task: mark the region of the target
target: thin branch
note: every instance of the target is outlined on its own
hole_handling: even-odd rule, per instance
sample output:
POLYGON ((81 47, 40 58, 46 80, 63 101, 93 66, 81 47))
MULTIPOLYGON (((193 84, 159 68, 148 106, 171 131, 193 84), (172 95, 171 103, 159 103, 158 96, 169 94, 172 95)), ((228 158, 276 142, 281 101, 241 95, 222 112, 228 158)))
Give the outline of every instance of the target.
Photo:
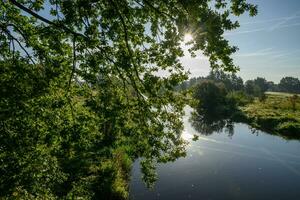
POLYGON ((68 84, 68 88, 70 88, 71 82, 75 72, 76 66, 76 36, 74 36, 73 39, 73 64, 71 73, 68 84))
MULTIPOLYGON (((24 32, 19 29, 16 25, 9 23, 5 25, 7 26, 5 27, 9 27, 10 26, 14 28, 16 32, 17 31, 24 39, 24 40, 28 41, 27 35, 26 37, 24 33, 24 32)), ((4 24, 3 26, 5 26, 4 24)))
POLYGON ((55 4, 56 13, 57 17, 57 20, 60 20, 60 17, 58 9, 58 1, 56 1, 55 4))
POLYGON ((20 47, 25 53, 27 56, 31 61, 35 66, 35 62, 32 58, 28 52, 25 48, 25 46, 24 48, 20 41, 11 34, 9 30, 6 29, 6 30, 3 31, 6 32, 7 35, 12 39, 17 42, 20 47))
POLYGON ((160 10, 149 2, 150 1, 144 0, 143 1, 144 3, 158 13, 162 15, 164 15, 168 17, 173 20, 175 20, 175 18, 169 14, 160 10))
POLYGON ((17 7, 23 11, 46 23, 60 29, 64 30, 65 32, 73 34, 74 36, 78 36, 82 37, 86 39, 88 39, 88 37, 80 33, 76 32, 65 26, 61 24, 54 23, 54 22, 47 19, 41 16, 28 8, 23 5, 19 3, 15 0, 9 0, 9 2, 10 2, 17 7))
MULTIPOLYGON (((133 54, 131 48, 129 44, 128 29, 124 19, 117 6, 113 0, 110 0, 110 1, 114 7, 117 12, 119 16, 123 27, 124 33, 124 37, 126 45, 127 51, 128 49, 129 56, 132 62, 134 69, 135 74, 138 79, 142 85, 143 83, 144 82, 140 79, 139 74, 137 70, 137 67, 133 59, 132 60, 133 54)), ((138 88, 136 88, 139 95, 140 95, 144 98, 143 95, 141 95, 139 91, 138 88)), ((134 80, 133 81, 133 82, 136 87, 136 84, 134 80)))
POLYGON ((12 41, 13 55, 12 53, 13 57, 13 60, 15 60, 15 47, 14 40, 10 40, 12 41))

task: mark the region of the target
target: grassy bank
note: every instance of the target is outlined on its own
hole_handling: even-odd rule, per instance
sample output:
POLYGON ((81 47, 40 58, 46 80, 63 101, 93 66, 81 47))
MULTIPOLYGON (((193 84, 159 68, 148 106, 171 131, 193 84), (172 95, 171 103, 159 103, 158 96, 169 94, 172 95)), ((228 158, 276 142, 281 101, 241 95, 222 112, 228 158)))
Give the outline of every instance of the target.
POLYGON ((268 132, 273 134, 277 134, 285 137, 289 139, 300 139, 300 96, 296 99, 292 100, 292 94, 284 93, 276 93, 266 93, 266 98, 264 101, 260 101, 256 98, 253 103, 248 104, 241 109, 246 116, 246 118, 249 124, 259 129, 264 130, 268 132), (294 106, 292 105, 294 100, 294 106))

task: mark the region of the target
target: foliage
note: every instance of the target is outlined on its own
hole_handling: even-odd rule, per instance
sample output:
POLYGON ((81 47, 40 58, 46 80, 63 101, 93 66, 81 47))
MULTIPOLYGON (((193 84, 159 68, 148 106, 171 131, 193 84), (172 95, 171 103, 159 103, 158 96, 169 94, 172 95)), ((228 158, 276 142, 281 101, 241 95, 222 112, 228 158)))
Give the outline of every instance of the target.
POLYGON ((259 98, 259 101, 264 103, 266 101, 267 97, 268 96, 264 93, 263 93, 259 96, 258 100, 259 98))
POLYGON ((241 98, 245 101, 246 97, 241 94, 238 97, 238 93, 232 92, 228 93, 223 83, 217 83, 210 81, 204 81, 198 84, 194 89, 193 98, 199 102, 196 105, 196 110, 199 115, 203 115, 209 118, 212 116, 212 118, 219 118, 217 117, 226 118, 230 118, 238 109, 238 105, 243 103, 241 98))
POLYGON ((189 120, 194 129, 199 133, 203 135, 210 135, 214 133, 215 132, 222 132, 225 128, 225 132, 227 132, 229 137, 231 137, 234 133, 233 121, 227 116, 211 114, 207 113, 205 114, 201 114, 196 112, 192 112, 192 116, 189 120))
POLYGON ((230 45, 223 35, 224 31, 234 29, 239 26, 238 22, 231 20, 232 14, 238 16, 249 10, 251 16, 256 14, 256 7, 243 0, 192 1, 104 0, 62 0, 36 1, 9 0, 0 2, 0 84, 1 90, 0 111, 0 175, 0 197, 7 198, 13 196, 18 199, 100 199, 120 199, 128 197, 127 184, 130 163, 140 156, 145 179, 151 184, 154 180, 155 163, 172 161, 185 154, 185 144, 179 136, 183 128, 180 120, 186 100, 184 96, 173 91, 173 87, 187 79, 187 75, 178 58, 184 55, 180 45, 185 33, 190 32, 193 36, 190 50, 192 54, 200 50, 209 58, 212 68, 218 68, 233 72, 237 70, 230 55, 238 49, 230 45), (158 76, 157 71, 166 71, 170 74, 165 77, 158 76))
POLYGON ((198 113, 223 113, 225 108, 224 107, 226 99, 226 96, 227 92, 223 84, 217 84, 211 81, 203 81, 203 82, 197 85, 194 90, 193 97, 195 99, 199 101, 199 102, 196 109, 198 113))
POLYGON ((247 80, 245 83, 245 92, 249 95, 251 95, 257 97, 261 96, 263 93, 261 88, 258 85, 257 86, 253 80, 247 80))
POLYGON ((267 97, 265 102, 263 103, 259 101, 255 101, 252 103, 242 107, 242 110, 250 124, 258 128, 265 130, 270 133, 274 133, 282 136, 288 139, 298 139, 300 138, 299 134, 300 130, 300 100, 296 98, 295 106, 295 110, 291 107, 290 96, 275 94, 271 94, 267 93, 267 97))
POLYGON ((267 91, 269 86, 267 80, 265 78, 257 77, 257 78, 253 80, 254 84, 258 86, 260 89, 261 93, 263 93, 267 91))
POLYGON ((298 78, 290 77, 285 77, 281 79, 279 84, 278 84, 280 91, 294 93, 300 93, 300 80, 298 78))
POLYGON ((300 82, 298 78, 290 77, 286 77, 282 78, 279 84, 277 84, 271 81, 268 81, 264 78, 258 77, 253 80, 247 80, 244 85, 242 78, 237 76, 233 73, 226 73, 222 70, 211 70, 208 76, 204 77, 195 77, 190 79, 175 87, 177 91, 187 90, 193 87, 197 84, 205 80, 211 80, 217 83, 223 83, 228 91, 245 91, 249 96, 258 97, 264 100, 265 96, 263 94, 268 91, 276 92, 295 93, 300 93, 300 82))
POLYGON ((243 91, 232 91, 227 94, 227 98, 230 99, 235 102, 237 106, 243 106, 248 104, 252 102, 253 102, 254 98, 253 97, 248 95, 243 91))
POLYGON ((292 110, 295 111, 296 111, 296 106, 298 98, 299 98, 298 95, 294 95, 290 97, 289 98, 292 106, 292 110))
POLYGON ((224 70, 216 69, 212 70, 211 70, 208 76, 204 77, 196 77, 192 78, 187 81, 184 82, 180 85, 175 88, 177 90, 186 90, 190 88, 192 88, 203 81, 210 80, 217 83, 222 83, 228 91, 239 91, 243 90, 244 87, 242 78, 237 76, 235 73, 225 73, 224 70))
POLYGON ((243 90, 244 86, 243 87, 243 82, 242 78, 237 76, 237 75, 233 73, 229 74, 224 72, 225 71, 219 70, 212 70, 206 78, 210 80, 212 80, 218 83, 220 82, 223 83, 228 91, 238 91, 243 90))
POLYGON ((200 133, 206 135, 212 134, 214 132, 219 132, 225 129, 229 136, 233 136, 233 121, 238 121, 238 122, 246 120, 244 114, 240 111, 239 106, 243 106, 253 101, 252 97, 247 95, 242 91, 234 91, 228 92, 225 87, 224 83, 217 83, 211 80, 204 80, 194 87, 193 98, 199 102, 195 106, 197 111, 192 113, 192 117, 190 119, 192 126, 200 133))

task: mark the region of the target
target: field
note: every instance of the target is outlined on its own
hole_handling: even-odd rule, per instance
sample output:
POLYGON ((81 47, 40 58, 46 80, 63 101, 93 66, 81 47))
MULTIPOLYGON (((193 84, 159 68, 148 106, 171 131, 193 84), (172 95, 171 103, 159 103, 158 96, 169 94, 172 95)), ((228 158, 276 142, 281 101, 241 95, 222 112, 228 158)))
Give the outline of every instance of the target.
MULTIPOLYGON (((269 96, 276 96, 287 97, 295 95, 291 93, 277 92, 266 92, 265 94, 269 96)), ((300 97, 299 93, 298 96, 300 97)))
POLYGON ((277 134, 289 139, 300 139, 300 96, 296 97, 297 98, 293 97, 293 94, 286 93, 268 92, 264 101, 260 101, 257 99, 253 100, 255 101, 241 108, 245 115, 249 123, 256 128, 261 129, 273 134, 277 134))

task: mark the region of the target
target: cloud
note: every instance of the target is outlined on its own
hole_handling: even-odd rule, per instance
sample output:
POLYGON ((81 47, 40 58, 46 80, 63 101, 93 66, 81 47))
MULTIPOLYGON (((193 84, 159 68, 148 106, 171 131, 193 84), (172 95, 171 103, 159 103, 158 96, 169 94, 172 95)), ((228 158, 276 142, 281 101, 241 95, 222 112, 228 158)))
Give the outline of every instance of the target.
POLYGON ((296 23, 292 24, 282 25, 273 29, 267 28, 262 28, 249 30, 234 32, 228 32, 223 35, 225 36, 229 36, 241 34, 253 33, 254 32, 269 31, 273 31, 277 29, 286 28, 298 26, 300 26, 300 23, 296 23))
POLYGON ((272 31, 280 27, 293 19, 298 18, 296 17, 300 17, 298 15, 300 12, 300 10, 297 11, 297 12, 292 15, 288 17, 287 17, 271 27, 270 28, 269 30, 272 31))
MULTIPOLYGON (((232 56, 238 58, 253 57, 257 57, 262 56, 265 58, 263 59, 269 58, 279 60, 288 60, 292 59, 288 56, 299 53, 300 51, 300 50, 288 51, 281 51, 275 50, 272 48, 263 48, 265 49, 260 49, 255 51, 255 52, 242 53, 238 53, 232 56)), ((293 56, 293 57, 299 59, 298 55, 297 57, 293 56)))
MULTIPOLYGON (((279 21, 285 20, 290 17, 281 17, 279 18, 270 19, 262 20, 258 20, 246 22, 242 22, 241 24, 242 26, 244 25, 248 25, 257 24, 270 22, 279 21)), ((290 20, 300 18, 300 16, 296 15, 298 16, 295 16, 290 20)))
MULTIPOLYGON (((296 50, 287 52, 284 52, 280 54, 272 56, 274 57, 272 58, 280 58, 292 55, 300 52, 300 49, 296 50)), ((299 59, 298 55, 297 57, 293 57, 299 59)))
POLYGON ((278 51, 274 51, 273 48, 263 48, 265 49, 261 49, 254 52, 246 53, 239 53, 233 56, 236 57, 250 57, 261 56, 265 56, 269 55, 271 56, 279 53, 278 51))
POLYGON ((292 20, 300 18, 300 16, 298 15, 300 12, 300 10, 290 16, 279 18, 273 19, 269 19, 257 21, 242 23, 242 25, 248 24, 249 25, 255 25, 255 24, 271 22, 276 21, 280 21, 274 25, 271 24, 262 28, 258 28, 250 29, 242 31, 232 32, 227 32, 223 35, 225 36, 229 36, 241 34, 245 34, 257 32, 267 31, 271 31, 271 32, 278 29, 287 28, 291 27, 300 26, 300 22, 292 23, 287 23, 289 22, 293 21, 292 20))

